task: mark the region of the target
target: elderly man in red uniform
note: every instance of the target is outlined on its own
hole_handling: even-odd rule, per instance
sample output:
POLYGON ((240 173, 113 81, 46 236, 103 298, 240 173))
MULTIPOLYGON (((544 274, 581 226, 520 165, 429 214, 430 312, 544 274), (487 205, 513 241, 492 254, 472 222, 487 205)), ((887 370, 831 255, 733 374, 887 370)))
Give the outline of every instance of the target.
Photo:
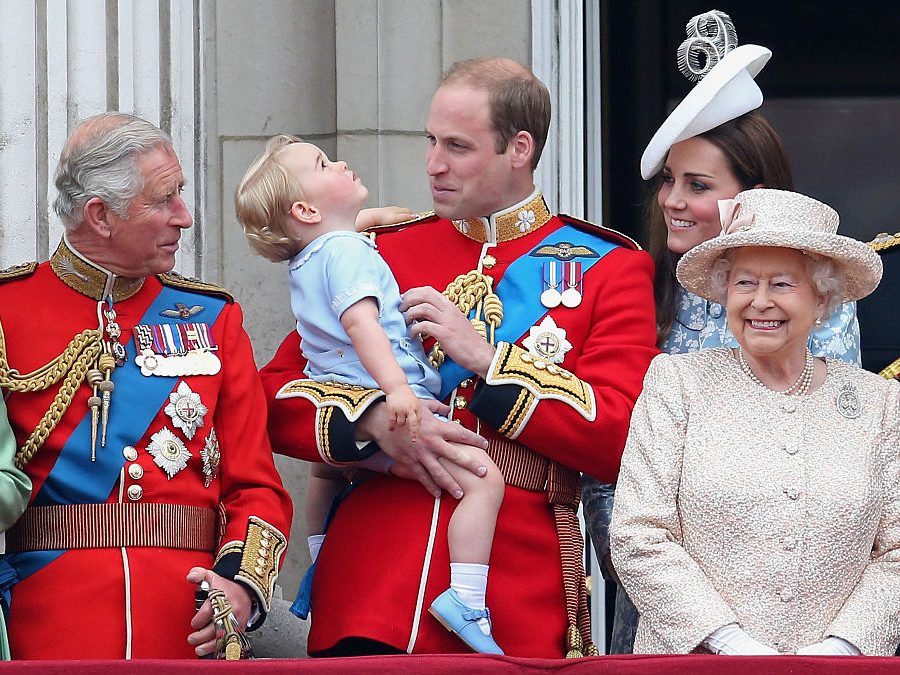
POLYGON ((384 474, 360 482, 338 508, 319 556, 313 592, 309 651, 315 655, 388 652, 453 653, 465 648, 426 611, 448 584, 447 524, 458 488, 440 464, 451 461, 478 472, 464 449, 484 439, 507 484, 494 538, 487 598, 497 642, 512 656, 557 657, 593 653, 585 598, 581 540, 576 517, 582 471, 614 482, 628 429, 630 414, 655 347, 651 260, 627 236, 565 216, 552 216, 532 179, 551 122, 549 96, 543 84, 524 66, 504 58, 460 62, 450 69, 433 98, 427 122, 427 164, 436 215, 378 230, 376 243, 398 279, 413 334, 422 336, 440 370, 451 423, 425 414, 419 440, 412 444, 402 430, 390 432, 379 393, 298 379, 302 365, 297 336, 291 334, 262 373, 270 404, 270 435, 278 452, 346 467, 379 448, 420 478, 431 492, 415 482, 384 474))
POLYGON ((196 584, 206 581, 216 596, 221 589, 232 607, 233 617, 225 616, 229 628, 256 627, 266 615, 290 525, 291 504, 276 471, 265 427, 265 400, 238 305, 223 289, 171 274, 182 231, 193 223, 180 194, 185 182, 169 136, 146 121, 118 112, 88 119, 75 128, 63 151, 55 180, 59 193, 55 206, 67 229, 50 261, 19 266, 0 274, 0 321, 6 342, 0 341, 0 380, 19 449, 16 460, 33 482, 32 500, 22 519, 7 534, 7 561, 16 572, 11 591, 9 632, 12 658, 190 658, 213 651, 215 632, 209 600, 195 608, 196 584))

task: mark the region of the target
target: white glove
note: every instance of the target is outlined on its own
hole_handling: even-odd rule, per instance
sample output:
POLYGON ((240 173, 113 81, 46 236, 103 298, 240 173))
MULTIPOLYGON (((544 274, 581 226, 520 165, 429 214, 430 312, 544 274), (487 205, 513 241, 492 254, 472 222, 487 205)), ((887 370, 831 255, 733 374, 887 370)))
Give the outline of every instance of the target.
POLYGON ((856 656, 861 655, 861 651, 854 645, 848 641, 842 638, 834 636, 829 636, 819 642, 811 644, 798 650, 796 655, 833 655, 856 656))
POLYGON ((777 650, 763 644, 752 637, 736 623, 731 623, 720 628, 712 633, 703 641, 703 645, 716 654, 749 656, 768 655, 778 655, 777 650))

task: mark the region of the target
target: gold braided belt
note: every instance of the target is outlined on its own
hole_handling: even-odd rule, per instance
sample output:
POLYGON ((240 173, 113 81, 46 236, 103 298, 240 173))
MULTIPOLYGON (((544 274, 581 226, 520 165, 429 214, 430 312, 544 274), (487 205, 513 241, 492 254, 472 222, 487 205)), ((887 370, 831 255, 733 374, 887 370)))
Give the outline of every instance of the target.
POLYGON ((547 489, 548 471, 550 463, 549 459, 516 442, 505 439, 490 438, 487 453, 495 463, 503 476, 505 481, 509 485, 531 491, 543 492, 547 489))
POLYGON ((9 389, 15 392, 34 392, 46 390, 61 380, 62 384, 49 408, 44 414, 36 427, 15 455, 16 468, 23 469, 45 441, 64 415, 92 365, 96 363, 103 350, 102 333, 98 330, 85 330, 75 336, 61 354, 40 368, 23 375, 9 366, 6 356, 5 338, 0 324, 0 389, 9 389))
POLYGON ((65 549, 143 547, 169 548, 213 552, 216 541, 216 510, 202 507, 157 503, 102 503, 94 504, 35 506, 27 508, 21 518, 6 534, 7 552, 35 551, 65 549))

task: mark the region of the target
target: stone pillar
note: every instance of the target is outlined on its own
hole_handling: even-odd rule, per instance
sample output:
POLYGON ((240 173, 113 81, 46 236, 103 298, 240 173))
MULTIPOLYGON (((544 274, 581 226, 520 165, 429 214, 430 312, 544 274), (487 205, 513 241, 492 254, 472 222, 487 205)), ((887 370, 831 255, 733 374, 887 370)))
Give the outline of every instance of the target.
MULTIPOLYGON (((203 197, 202 152, 203 116, 198 113, 201 99, 199 32, 200 0, 194 3, 168 0, 22 0, 0 3, 0 191, 0 267, 28 260, 46 260, 62 234, 62 226, 50 209, 56 194, 52 182, 59 153, 69 132, 80 119, 108 110, 133 112, 171 132, 190 187, 184 197, 190 209, 202 215, 203 197)), ((201 215, 193 232, 186 235, 186 245, 179 253, 177 268, 188 275, 198 271, 202 257, 204 228, 201 215)))

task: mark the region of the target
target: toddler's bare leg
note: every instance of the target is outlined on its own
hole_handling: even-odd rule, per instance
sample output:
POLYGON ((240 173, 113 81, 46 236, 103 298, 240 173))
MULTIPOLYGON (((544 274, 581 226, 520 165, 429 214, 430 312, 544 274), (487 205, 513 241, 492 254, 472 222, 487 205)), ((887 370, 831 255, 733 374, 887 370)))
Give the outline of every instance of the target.
POLYGON ((324 528, 324 524, 333 501, 346 482, 340 471, 324 463, 310 463, 304 505, 307 530, 308 535, 322 534, 324 528))
POLYGON ((485 476, 479 477, 451 462, 439 459, 443 466, 462 487, 464 495, 458 502, 449 523, 448 532, 449 558, 452 563, 469 563, 488 564, 496 523, 497 514, 502 503, 505 487, 504 480, 498 468, 487 454, 483 450, 469 448, 467 450, 472 457, 488 468, 485 476))

